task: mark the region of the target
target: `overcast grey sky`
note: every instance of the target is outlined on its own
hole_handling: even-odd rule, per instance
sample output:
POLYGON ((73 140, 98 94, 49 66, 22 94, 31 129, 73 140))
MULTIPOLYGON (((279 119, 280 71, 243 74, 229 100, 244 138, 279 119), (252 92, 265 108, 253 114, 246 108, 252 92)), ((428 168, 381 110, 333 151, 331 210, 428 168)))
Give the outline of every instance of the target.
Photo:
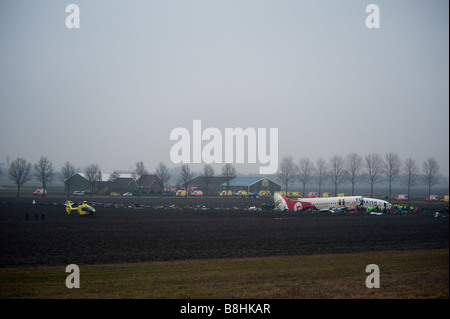
MULTIPOLYGON (((202 127, 229 128, 279 128, 279 159, 290 154, 297 160, 306 156, 313 160, 356 152, 360 154, 396 152, 403 159, 414 158, 421 168, 424 160, 431 156, 436 158, 444 175, 449 175, 449 4, 447 0, 387 1, 240 0, 104 1, 22 1, 2 0, 0 7, 0 163, 20 156, 33 163, 46 155, 58 171, 67 160, 79 168, 97 162, 104 173, 131 169, 136 161, 142 161, 151 172, 161 160, 172 168, 169 153, 174 142, 168 139, 173 128, 182 127, 192 131, 193 119, 202 120, 202 127), (365 8, 372 2, 380 7, 380 29, 367 29, 365 8), (80 29, 66 29, 66 5, 76 3, 80 9, 80 29)), ((259 163, 236 166, 240 172, 258 172, 259 163)))

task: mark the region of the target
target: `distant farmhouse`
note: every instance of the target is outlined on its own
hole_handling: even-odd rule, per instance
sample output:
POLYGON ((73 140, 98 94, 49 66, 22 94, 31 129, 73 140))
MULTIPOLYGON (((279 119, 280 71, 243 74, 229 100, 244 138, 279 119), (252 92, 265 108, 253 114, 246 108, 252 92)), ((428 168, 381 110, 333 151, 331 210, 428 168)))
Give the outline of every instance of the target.
MULTIPOLYGON (((244 190, 250 193, 257 193, 262 190, 267 190, 273 193, 281 190, 281 185, 280 185, 269 178, 260 176, 254 177, 248 177, 236 177, 230 181, 229 186, 229 190, 234 193, 240 190, 244 190)), ((209 179, 208 185, 208 195, 216 195, 227 188, 226 177, 218 176, 214 176, 209 179)), ((194 187, 198 189, 203 191, 204 194, 206 194, 207 186, 207 179, 203 176, 197 176, 189 182, 189 187, 194 187)))
MULTIPOLYGON (((262 190, 266 190, 271 192, 272 194, 278 191, 281 191, 281 185, 275 182, 270 178, 258 176, 254 177, 243 176, 241 177, 237 177, 233 179, 229 183, 229 190, 234 193, 240 190, 244 190, 248 193, 256 193, 262 190)), ((227 185, 226 181, 221 184, 221 190, 226 190, 227 185)))
MULTIPOLYGON (((119 192, 119 193, 126 192, 139 192, 138 185, 132 177, 132 174, 120 174, 118 178, 112 180, 110 174, 102 174, 102 179, 95 187, 100 193, 119 192)), ((145 175, 141 177, 140 188, 142 194, 146 194, 159 193, 161 190, 161 186, 160 179, 155 175, 145 175)), ((70 188, 70 192, 76 191, 89 190, 90 188, 90 183, 85 173, 77 173, 69 179, 70 188)), ((66 179, 65 184, 65 188, 67 191, 68 182, 66 179)))

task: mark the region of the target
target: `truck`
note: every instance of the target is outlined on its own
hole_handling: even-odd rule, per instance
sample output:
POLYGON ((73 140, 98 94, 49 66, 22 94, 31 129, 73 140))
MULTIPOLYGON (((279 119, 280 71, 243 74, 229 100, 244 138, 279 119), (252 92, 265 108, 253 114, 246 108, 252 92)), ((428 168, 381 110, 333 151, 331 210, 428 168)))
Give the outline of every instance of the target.
POLYGON ((279 191, 278 194, 279 194, 286 197, 291 198, 299 198, 301 197, 301 193, 299 192, 287 192, 287 193, 284 191, 279 191))
POLYGON ((189 196, 195 191, 197 190, 197 187, 190 187, 186 190, 187 189, 178 189, 175 193, 175 195, 180 197, 189 196))
POLYGON ((183 197, 187 195, 187 191, 185 190, 179 190, 176 192, 176 196, 181 197, 183 197))
POLYGON ((406 194, 398 194, 398 196, 394 198, 397 200, 400 201, 407 201, 408 199, 408 195, 406 194))
POLYGON ((246 197, 248 195, 247 191, 243 190, 240 190, 234 194, 232 195, 236 196, 241 197, 246 197))
POLYGON ((228 191, 228 195, 226 190, 222 190, 219 195, 220 196, 231 196, 233 195, 231 190, 228 191))

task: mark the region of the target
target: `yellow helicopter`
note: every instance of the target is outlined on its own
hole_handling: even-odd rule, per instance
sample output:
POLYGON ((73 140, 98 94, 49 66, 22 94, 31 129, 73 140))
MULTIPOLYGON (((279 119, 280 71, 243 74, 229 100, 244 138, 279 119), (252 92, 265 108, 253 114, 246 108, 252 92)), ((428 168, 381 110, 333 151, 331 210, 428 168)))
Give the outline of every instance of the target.
POLYGON ((95 209, 87 204, 87 202, 85 201, 77 206, 76 207, 72 207, 73 202, 72 204, 70 201, 67 201, 66 204, 66 211, 69 215, 72 211, 78 211, 79 215, 85 216, 88 215, 92 215, 95 213, 95 209))

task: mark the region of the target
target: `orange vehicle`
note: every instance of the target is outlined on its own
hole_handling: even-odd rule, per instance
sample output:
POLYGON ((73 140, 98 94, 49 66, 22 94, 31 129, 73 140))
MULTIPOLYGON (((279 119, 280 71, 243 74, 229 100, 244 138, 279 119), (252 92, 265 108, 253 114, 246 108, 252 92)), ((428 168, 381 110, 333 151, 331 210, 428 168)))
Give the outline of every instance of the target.
POLYGON ((433 201, 439 201, 439 199, 438 195, 430 195, 429 197, 425 198, 425 200, 430 202, 433 201))
POLYGON ((43 195, 41 196, 47 195, 47 190, 43 189, 36 189, 33 193, 34 196, 39 196, 43 195))
POLYGON ((318 198, 318 193, 316 192, 308 192, 308 195, 307 193, 306 198, 318 198))

